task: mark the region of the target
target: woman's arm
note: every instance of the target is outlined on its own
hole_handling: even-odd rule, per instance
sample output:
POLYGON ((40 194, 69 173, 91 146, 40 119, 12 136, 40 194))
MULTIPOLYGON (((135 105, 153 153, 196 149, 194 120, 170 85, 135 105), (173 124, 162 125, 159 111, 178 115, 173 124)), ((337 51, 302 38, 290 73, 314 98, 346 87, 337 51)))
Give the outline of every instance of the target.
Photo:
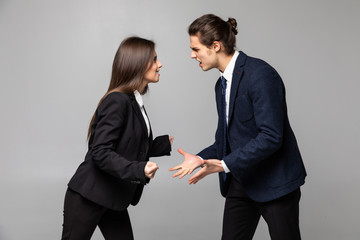
POLYGON ((174 139, 171 137, 168 136, 170 135, 162 135, 164 136, 159 136, 154 139, 150 150, 149 153, 149 157, 157 157, 161 156, 170 155, 171 149, 171 138, 174 139))
POLYGON ((92 136, 93 140, 90 145, 92 158, 94 162, 100 169, 108 174, 120 179, 128 181, 139 181, 143 184, 147 183, 144 170, 145 168, 146 162, 130 161, 121 155, 115 152, 116 146, 123 135, 123 129, 124 125, 127 120, 129 111, 131 104, 127 95, 120 93, 110 93, 97 108, 98 121, 93 132, 94 136, 92 136))

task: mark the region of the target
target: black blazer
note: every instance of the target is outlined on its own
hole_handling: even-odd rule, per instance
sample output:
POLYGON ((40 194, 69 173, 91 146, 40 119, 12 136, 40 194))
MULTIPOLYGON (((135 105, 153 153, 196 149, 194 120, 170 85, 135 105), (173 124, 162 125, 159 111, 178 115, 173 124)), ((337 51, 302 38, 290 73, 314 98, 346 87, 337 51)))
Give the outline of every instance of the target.
POLYGON ((117 92, 113 92, 108 95, 97 108, 88 145, 88 151, 84 160, 81 164, 70 181, 68 187, 88 199, 104 207, 115 210, 123 210, 127 208, 129 204, 136 205, 140 199, 144 185, 150 181, 145 176, 144 169, 149 157, 153 157, 166 155, 170 155, 171 147, 168 135, 158 137, 153 140, 152 131, 148 137, 146 124, 138 104, 133 94, 128 94, 117 92))
POLYGON ((224 157, 223 148, 223 121, 221 115, 222 110, 221 97, 221 79, 217 81, 215 88, 216 100, 219 118, 214 144, 205 149, 198 154, 205 159, 223 159, 232 174, 225 183, 223 176, 224 172, 220 173, 220 183, 222 196, 226 196, 232 176, 237 178, 242 184, 248 196, 257 202, 266 202, 283 196, 295 190, 305 182, 306 173, 294 133, 291 128, 288 117, 285 96, 285 89, 281 78, 274 68, 262 60, 248 56, 244 53, 240 52, 235 65, 231 88, 227 137, 228 154, 224 157))

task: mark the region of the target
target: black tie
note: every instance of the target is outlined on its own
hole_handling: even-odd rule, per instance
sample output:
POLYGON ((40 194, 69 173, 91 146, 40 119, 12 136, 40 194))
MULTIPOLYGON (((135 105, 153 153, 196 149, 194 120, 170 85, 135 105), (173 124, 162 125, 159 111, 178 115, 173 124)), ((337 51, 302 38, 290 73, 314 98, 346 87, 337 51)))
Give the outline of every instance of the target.
POLYGON ((223 129, 223 159, 226 155, 227 149, 226 142, 227 136, 226 138, 227 130, 226 112, 226 79, 222 76, 221 81, 222 79, 222 111, 223 129))

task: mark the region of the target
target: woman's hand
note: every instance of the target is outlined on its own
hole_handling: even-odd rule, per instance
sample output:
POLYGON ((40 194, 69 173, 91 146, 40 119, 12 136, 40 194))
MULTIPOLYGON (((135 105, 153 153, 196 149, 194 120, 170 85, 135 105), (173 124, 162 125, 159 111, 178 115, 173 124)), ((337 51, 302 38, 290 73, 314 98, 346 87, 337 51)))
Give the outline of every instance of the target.
POLYGON ((169 136, 169 140, 171 145, 172 145, 174 138, 173 136, 169 136))
POLYGON ((151 179, 154 178, 156 172, 159 168, 157 164, 149 161, 150 162, 147 162, 144 170, 145 174, 146 177, 151 179))

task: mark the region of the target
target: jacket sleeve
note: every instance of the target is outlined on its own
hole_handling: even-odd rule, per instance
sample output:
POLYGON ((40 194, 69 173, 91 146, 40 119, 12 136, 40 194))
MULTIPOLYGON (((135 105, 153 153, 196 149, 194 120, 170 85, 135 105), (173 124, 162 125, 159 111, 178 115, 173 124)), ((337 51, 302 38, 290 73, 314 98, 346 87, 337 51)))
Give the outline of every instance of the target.
POLYGON ((258 131, 257 135, 242 147, 237 148, 224 158, 226 165, 235 176, 243 176, 248 168, 257 164, 272 155, 279 149, 281 148, 283 139, 283 130, 284 120, 286 113, 285 92, 282 80, 275 70, 269 66, 263 66, 252 75, 248 94, 252 102, 253 111, 255 124, 258 131))
POLYGON ((96 124, 93 139, 91 146, 91 152, 94 163, 103 171, 115 177, 126 181, 137 182, 144 184, 146 183, 146 179, 144 169, 147 162, 130 161, 115 151, 116 145, 121 137, 124 124, 127 120, 127 115, 131 104, 126 94, 112 93, 107 96, 99 106, 96 113, 99 120, 96 124))
MULTIPOLYGON (((217 139, 219 138, 220 120, 219 118, 217 129, 215 135, 215 142, 211 145, 207 147, 198 153, 197 155, 204 159, 217 159, 220 157, 218 152, 217 150, 218 142, 217 144, 217 139)), ((215 85, 215 95, 217 95, 219 90, 217 89, 221 88, 221 83, 220 78, 215 85)), ((219 110, 219 105, 218 108, 219 110)))
POLYGON ((216 147, 216 143, 213 143, 215 144, 211 145, 204 149, 200 152, 197 155, 204 159, 217 159, 218 157, 216 147))
POLYGON ((165 155, 169 156, 171 151, 171 146, 169 138, 169 135, 161 135, 163 136, 159 136, 154 139, 149 153, 149 157, 154 157, 165 156, 165 155))

